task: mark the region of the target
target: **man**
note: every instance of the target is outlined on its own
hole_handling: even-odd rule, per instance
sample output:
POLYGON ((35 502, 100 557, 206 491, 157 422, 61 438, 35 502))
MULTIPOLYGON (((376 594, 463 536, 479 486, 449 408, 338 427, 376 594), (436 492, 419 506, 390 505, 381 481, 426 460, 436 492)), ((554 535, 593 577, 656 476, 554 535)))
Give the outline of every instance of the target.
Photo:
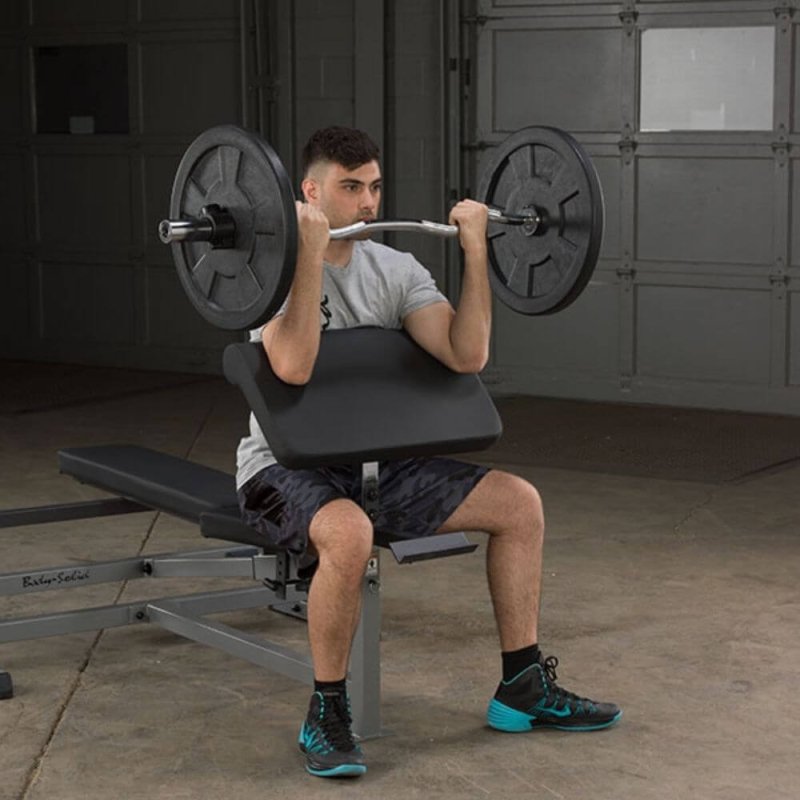
MULTIPOLYGON (((418 344, 456 372, 478 373, 487 363, 491 323, 491 304, 487 265, 487 207, 469 199, 456 204, 449 217, 457 225, 465 263, 462 294, 456 311, 437 289, 430 275, 413 257, 371 241, 329 240, 329 229, 376 218, 382 193, 377 146, 361 131, 336 127, 315 132, 304 149, 303 203, 298 203, 298 251, 295 277, 284 308, 258 332, 274 371, 286 383, 302 385, 311 378, 323 329, 370 325, 405 329, 418 344)), ((534 487, 517 476, 441 457, 382 463, 380 480, 381 514, 375 523, 409 537, 461 530, 482 530, 488 532, 487 575, 501 644, 503 676, 487 713, 490 726, 512 732, 551 727, 573 730, 593 730, 613 725, 622 715, 617 706, 581 698, 556 685, 556 658, 544 658, 536 645, 544 523, 540 499, 534 487)), ((280 544, 297 555, 300 566, 317 565, 308 595, 308 629, 316 683, 299 741, 310 774, 326 777, 364 774, 364 755, 353 738, 345 681, 351 644, 359 616, 361 582, 372 547, 372 523, 358 504, 361 474, 349 467, 289 471, 276 463, 252 415, 251 432, 239 445, 237 483, 244 518, 252 527, 266 532, 265 515, 280 513, 280 544)))

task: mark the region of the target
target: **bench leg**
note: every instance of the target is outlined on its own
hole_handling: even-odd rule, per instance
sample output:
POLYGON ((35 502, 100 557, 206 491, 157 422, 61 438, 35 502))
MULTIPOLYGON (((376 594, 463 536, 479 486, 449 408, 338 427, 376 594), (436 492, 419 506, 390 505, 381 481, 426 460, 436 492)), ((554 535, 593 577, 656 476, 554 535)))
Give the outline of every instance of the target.
POLYGON ((13 697, 13 684, 9 673, 0 669, 0 700, 9 699, 13 697))
POLYGON ((381 626, 380 567, 377 549, 371 558, 363 581, 361 618, 353 643, 350 661, 350 687, 349 691, 353 717, 353 731, 362 740, 380 736, 382 732, 380 710, 381 696, 380 632, 381 626))

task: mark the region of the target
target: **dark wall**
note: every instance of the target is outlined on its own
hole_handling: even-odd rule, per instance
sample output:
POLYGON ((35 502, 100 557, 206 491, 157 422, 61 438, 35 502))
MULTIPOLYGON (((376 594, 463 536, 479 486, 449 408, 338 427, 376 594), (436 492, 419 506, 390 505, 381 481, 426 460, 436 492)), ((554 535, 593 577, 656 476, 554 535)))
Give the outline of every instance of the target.
MULTIPOLYGON (((235 123, 260 131, 276 146, 297 186, 297 160, 302 143, 315 128, 329 124, 357 125, 369 131, 382 147, 386 177, 385 213, 438 218, 443 212, 443 173, 438 164, 441 148, 441 4, 387 0, 251 0, 154 1, 9 0, 0 19, 0 151, 0 210, 8 232, 0 246, 0 263, 5 291, 16 299, 0 318, 0 352, 4 357, 218 372, 222 347, 236 335, 216 330, 198 316, 183 294, 168 250, 156 238, 157 221, 167 215, 173 176, 183 151, 194 136, 214 124, 235 123)), ((438 277, 443 278, 443 250, 437 242, 397 240, 398 247, 412 246, 438 277)))

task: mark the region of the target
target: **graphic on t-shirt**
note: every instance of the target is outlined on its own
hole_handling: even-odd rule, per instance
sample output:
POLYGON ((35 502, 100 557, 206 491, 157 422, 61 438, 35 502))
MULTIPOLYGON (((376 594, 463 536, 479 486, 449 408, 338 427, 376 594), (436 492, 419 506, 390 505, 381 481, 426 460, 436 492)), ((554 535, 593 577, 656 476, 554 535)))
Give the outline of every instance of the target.
POLYGON ((324 321, 322 325, 322 330, 324 331, 329 327, 332 314, 328 306, 329 302, 329 298, 327 294, 323 298, 321 305, 321 310, 324 321))

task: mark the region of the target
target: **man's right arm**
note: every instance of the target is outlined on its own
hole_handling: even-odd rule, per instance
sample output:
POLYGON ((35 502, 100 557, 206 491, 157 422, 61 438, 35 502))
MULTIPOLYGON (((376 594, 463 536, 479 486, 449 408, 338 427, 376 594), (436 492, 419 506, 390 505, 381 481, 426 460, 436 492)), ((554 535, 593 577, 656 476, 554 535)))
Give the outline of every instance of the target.
POLYGON ((298 253, 295 273, 284 313, 272 319, 262 330, 262 342, 273 370, 280 379, 289 384, 303 385, 310 379, 318 354, 321 328, 320 323, 320 304, 324 255, 329 239, 329 223, 323 212, 308 204, 297 202, 298 226, 298 253))

